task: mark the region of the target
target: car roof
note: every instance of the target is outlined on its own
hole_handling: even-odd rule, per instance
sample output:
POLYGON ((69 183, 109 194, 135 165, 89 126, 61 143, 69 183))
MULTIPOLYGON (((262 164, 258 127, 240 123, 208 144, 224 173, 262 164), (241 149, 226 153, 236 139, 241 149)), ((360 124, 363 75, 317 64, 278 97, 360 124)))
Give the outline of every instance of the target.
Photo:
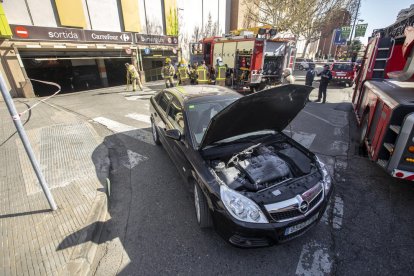
POLYGON ((163 91, 167 91, 175 95, 181 102, 186 103, 192 103, 199 102, 212 101, 221 99, 232 98, 238 98, 242 97, 240 94, 228 88, 216 85, 189 85, 185 86, 180 86, 166 89, 163 91))

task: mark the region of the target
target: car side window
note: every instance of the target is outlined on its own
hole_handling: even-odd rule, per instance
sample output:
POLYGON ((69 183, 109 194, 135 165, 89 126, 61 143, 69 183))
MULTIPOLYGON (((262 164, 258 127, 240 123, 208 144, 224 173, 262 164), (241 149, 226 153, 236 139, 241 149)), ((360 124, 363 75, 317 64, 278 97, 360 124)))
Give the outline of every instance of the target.
POLYGON ((184 129, 183 109, 180 103, 176 97, 173 97, 168 110, 167 117, 168 119, 175 128, 180 130, 182 133, 184 129))
POLYGON ((159 103, 161 97, 163 93, 162 92, 158 92, 154 97, 155 102, 159 103))
POLYGON ((159 105, 164 111, 165 113, 167 110, 167 108, 169 103, 172 98, 172 95, 170 93, 164 92, 161 96, 159 100, 159 105))

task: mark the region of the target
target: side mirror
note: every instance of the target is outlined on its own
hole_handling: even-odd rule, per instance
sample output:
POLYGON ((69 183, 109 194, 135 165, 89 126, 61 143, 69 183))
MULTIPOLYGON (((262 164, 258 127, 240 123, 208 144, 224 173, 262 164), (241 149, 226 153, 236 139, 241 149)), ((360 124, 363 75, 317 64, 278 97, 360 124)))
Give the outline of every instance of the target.
POLYGON ((165 134, 166 134, 166 136, 172 139, 179 141, 181 138, 181 134, 180 130, 176 129, 170 129, 168 130, 167 130, 165 134))

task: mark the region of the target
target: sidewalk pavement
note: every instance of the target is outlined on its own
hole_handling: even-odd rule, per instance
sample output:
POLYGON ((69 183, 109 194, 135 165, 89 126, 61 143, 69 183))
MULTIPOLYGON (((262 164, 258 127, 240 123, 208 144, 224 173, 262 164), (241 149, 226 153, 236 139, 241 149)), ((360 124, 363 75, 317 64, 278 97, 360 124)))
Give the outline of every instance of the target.
MULTIPOLYGON (((93 241, 99 238, 102 224, 107 214, 106 181, 109 169, 109 161, 106 148, 97 132, 98 126, 92 126, 83 118, 47 104, 40 104, 21 118, 38 161, 59 209, 52 212, 42 191, 4 103, 0 101, 0 157, 0 231, 1 235, 0 252, 0 275, 87 275, 97 245, 93 241)), ((14 101, 19 113, 38 100, 18 99, 14 101)))

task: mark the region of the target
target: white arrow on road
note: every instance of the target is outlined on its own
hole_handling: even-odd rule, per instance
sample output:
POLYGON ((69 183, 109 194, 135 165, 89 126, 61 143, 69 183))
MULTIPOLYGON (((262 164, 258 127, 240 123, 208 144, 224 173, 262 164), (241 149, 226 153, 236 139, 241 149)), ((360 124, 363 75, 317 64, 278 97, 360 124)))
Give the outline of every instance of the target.
POLYGON ((135 152, 128 149, 127 152, 127 160, 126 158, 122 161, 122 165, 126 167, 127 168, 132 169, 142 162, 148 160, 148 157, 145 156, 135 152))

